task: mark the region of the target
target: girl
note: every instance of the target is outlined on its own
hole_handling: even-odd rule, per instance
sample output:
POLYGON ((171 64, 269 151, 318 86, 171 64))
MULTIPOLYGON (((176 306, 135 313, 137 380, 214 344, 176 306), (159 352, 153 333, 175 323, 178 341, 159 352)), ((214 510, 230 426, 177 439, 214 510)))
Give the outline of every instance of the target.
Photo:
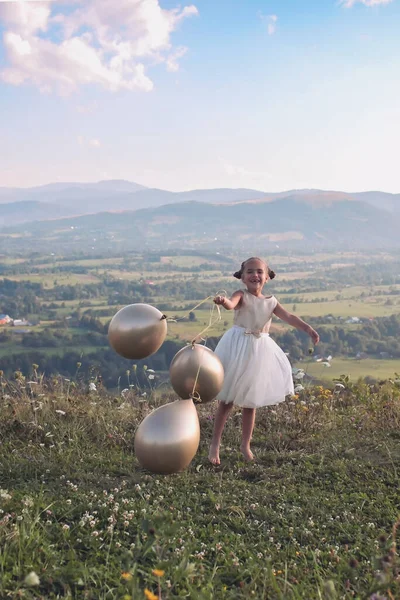
POLYGON ((278 302, 275 297, 262 295, 263 287, 267 280, 275 278, 275 274, 261 258, 253 257, 243 262, 239 271, 233 276, 241 280, 247 289, 234 292, 230 299, 223 296, 216 296, 213 301, 228 310, 235 310, 233 327, 223 335, 214 351, 223 363, 225 374, 223 388, 217 397, 219 403, 215 419, 213 435, 209 453, 209 461, 215 465, 220 465, 219 450, 223 428, 234 404, 243 408, 242 417, 242 435, 241 450, 246 460, 253 460, 250 444, 254 426, 256 408, 282 402, 286 396, 294 393, 291 366, 284 352, 268 335, 273 314, 295 327, 306 332, 317 345, 320 336, 311 326, 296 316, 286 311, 278 302))

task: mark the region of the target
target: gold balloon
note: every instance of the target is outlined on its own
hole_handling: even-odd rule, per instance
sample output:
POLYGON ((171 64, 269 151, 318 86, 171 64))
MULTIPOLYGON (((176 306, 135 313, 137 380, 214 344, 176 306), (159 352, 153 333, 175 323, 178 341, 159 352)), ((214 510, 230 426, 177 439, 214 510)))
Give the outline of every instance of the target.
POLYGON ((194 391, 198 393, 203 404, 212 401, 217 395, 222 387, 224 379, 224 371, 223 366, 220 360, 214 352, 205 346, 198 344, 193 344, 180 350, 174 357, 170 366, 170 376, 171 384, 176 393, 182 398, 189 398, 194 391))
POLYGON ((163 314, 156 308, 150 305, 142 303, 135 303, 127 306, 118 311, 112 319, 109 326, 108 337, 110 344, 115 351, 122 356, 129 359, 143 359, 155 353, 160 347, 164 341, 167 333, 167 321, 163 314))
POLYGON ((200 438, 200 426, 197 411, 191 399, 173 401, 156 409, 146 417, 139 426, 135 435, 134 447, 137 458, 142 467, 154 473, 165 474, 170 474, 182 471, 190 464, 198 449, 200 438))

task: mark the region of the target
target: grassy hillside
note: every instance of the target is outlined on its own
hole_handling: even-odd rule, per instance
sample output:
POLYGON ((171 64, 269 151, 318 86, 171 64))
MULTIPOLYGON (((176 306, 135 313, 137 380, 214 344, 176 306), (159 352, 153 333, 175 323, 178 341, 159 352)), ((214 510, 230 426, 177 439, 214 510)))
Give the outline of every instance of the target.
POLYGON ((146 397, 130 388, 117 395, 106 394, 98 381, 82 382, 59 378, 46 381, 34 371, 29 382, 18 374, 12 383, 1 378, 2 410, 0 414, 0 502, 0 598, 165 599, 184 597, 208 600, 261 598, 276 599, 392 599, 400 597, 397 532, 400 503, 398 491, 400 403, 400 385, 388 382, 379 386, 343 382, 331 389, 315 387, 274 408, 259 410, 254 440, 255 464, 244 463, 237 449, 240 441, 239 412, 229 420, 222 450, 222 466, 214 469, 206 459, 214 406, 200 406, 201 440, 199 451, 188 470, 178 475, 161 476, 142 471, 133 453, 135 428, 155 406, 176 399, 169 394, 146 397))

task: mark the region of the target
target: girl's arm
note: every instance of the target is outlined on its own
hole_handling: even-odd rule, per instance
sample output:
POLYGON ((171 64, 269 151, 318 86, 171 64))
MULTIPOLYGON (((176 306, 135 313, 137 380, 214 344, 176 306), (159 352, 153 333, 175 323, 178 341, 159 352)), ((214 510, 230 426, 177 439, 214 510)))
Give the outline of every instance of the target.
POLYGON ((283 308, 279 302, 278 302, 273 312, 277 317, 286 322, 290 325, 298 329, 303 331, 308 334, 311 338, 314 344, 317 344, 319 341, 319 334, 308 324, 298 317, 287 311, 283 308))
POLYGON ((241 301, 243 296, 243 291, 239 290, 239 291, 234 292, 230 299, 224 296, 219 295, 214 298, 214 303, 222 306, 228 310, 232 310, 236 308, 241 301))

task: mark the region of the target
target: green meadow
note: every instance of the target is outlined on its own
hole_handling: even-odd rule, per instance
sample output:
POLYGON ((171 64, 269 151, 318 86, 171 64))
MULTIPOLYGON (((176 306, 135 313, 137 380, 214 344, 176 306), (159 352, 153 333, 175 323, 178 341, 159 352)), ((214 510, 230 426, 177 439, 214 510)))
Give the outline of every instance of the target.
POLYGON ((207 460, 215 404, 198 407, 201 429, 200 447, 190 466, 184 472, 165 476, 145 471, 134 456, 134 436, 139 423, 157 406, 176 399, 173 394, 143 396, 140 390, 124 390, 119 394, 108 394, 97 380, 45 379, 35 370, 28 381, 20 375, 13 382, 1 378, 2 406, 0 417, 1 456, 0 461, 0 598, 103 600, 171 600, 177 598, 244 600, 255 597, 271 600, 392 600, 400 597, 398 538, 400 504, 398 491, 400 404, 400 385, 388 382, 380 386, 343 381, 340 387, 309 387, 295 399, 258 412, 253 444, 256 461, 245 463, 240 455, 240 412, 234 414, 226 426, 221 452, 222 466, 215 468, 207 460))

